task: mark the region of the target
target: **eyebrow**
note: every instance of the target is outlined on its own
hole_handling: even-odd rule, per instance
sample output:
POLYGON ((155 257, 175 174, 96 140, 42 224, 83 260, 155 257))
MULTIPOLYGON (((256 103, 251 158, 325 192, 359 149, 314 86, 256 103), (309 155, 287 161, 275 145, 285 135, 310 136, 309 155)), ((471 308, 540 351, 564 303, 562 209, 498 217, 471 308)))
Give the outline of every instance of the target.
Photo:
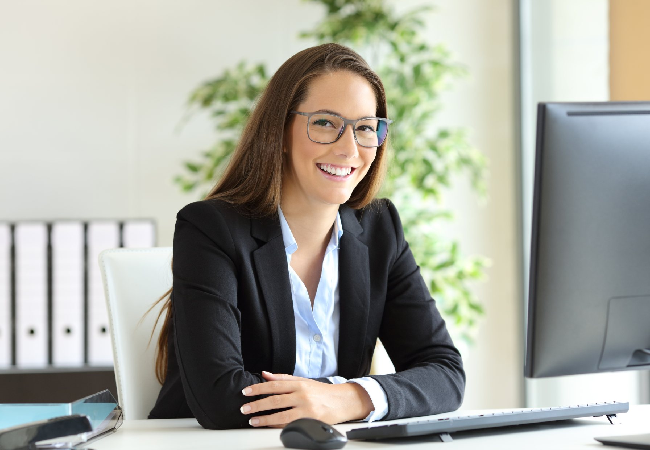
MULTIPOLYGON (((320 109, 315 112, 323 113, 327 113, 337 115, 342 117, 344 116, 340 113, 332 110, 324 109, 320 109)), ((362 118, 366 118, 375 117, 375 115, 364 115, 360 117, 362 118)))

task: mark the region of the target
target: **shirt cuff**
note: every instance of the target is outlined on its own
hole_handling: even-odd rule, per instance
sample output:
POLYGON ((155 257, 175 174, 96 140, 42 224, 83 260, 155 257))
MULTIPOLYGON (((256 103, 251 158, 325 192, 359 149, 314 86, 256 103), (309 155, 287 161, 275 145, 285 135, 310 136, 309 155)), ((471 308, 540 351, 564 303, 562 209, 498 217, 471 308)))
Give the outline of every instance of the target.
POLYGON ((340 384, 348 382, 349 381, 345 378, 341 376, 331 376, 326 378, 333 384, 340 384))
MULTIPOLYGON (((386 393, 378 382, 374 379, 370 377, 364 377, 360 378, 352 379, 347 382, 353 382, 358 384, 366 390, 373 404, 374 410, 362 421, 372 422, 379 420, 386 416, 388 409, 388 403, 386 393)), ((341 377, 331 377, 334 378, 343 378, 341 377)))

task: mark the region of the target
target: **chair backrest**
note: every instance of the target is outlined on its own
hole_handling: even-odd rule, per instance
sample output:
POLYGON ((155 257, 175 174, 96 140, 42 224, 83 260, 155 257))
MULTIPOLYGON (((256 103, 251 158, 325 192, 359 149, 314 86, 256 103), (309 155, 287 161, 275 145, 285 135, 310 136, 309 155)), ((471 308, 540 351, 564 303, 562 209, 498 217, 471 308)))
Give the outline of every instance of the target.
POLYGON ((172 285, 172 274, 171 269, 172 247, 165 248, 129 249, 124 248, 107 250, 100 253, 99 258, 107 305, 114 360, 118 399, 126 419, 146 419, 154 404, 161 387, 155 376, 155 349, 164 316, 160 320, 149 345, 154 322, 162 306, 162 302, 144 317, 147 311, 172 285))

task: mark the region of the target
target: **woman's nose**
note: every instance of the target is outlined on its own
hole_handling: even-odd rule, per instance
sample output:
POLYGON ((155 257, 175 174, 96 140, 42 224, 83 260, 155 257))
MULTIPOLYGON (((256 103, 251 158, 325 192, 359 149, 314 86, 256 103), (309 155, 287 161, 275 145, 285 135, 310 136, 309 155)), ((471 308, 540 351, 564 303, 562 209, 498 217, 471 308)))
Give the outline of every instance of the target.
POLYGON ((339 155, 344 156, 347 158, 353 158, 358 156, 358 150, 356 141, 354 135, 353 129, 351 124, 346 124, 343 133, 337 142, 336 154, 339 155))

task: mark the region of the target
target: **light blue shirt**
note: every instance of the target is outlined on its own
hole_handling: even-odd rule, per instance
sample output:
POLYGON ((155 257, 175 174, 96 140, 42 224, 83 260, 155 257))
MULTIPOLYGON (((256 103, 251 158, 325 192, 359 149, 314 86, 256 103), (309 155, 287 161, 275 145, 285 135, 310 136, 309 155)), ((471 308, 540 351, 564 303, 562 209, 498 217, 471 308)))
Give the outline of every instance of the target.
POLYGON ((280 207, 278 208, 289 273, 291 287, 296 333, 296 363, 293 375, 306 378, 326 377, 334 384, 354 382, 362 386, 370 396, 374 409, 364 420, 370 422, 381 419, 387 414, 388 404, 385 392, 376 380, 366 377, 349 380, 337 375, 339 362, 337 358, 339 335, 340 309, 338 257, 339 243, 343 230, 339 214, 337 213, 336 221, 323 259, 321 275, 312 307, 308 292, 303 282, 290 265, 292 255, 298 247, 293 235, 280 207))

